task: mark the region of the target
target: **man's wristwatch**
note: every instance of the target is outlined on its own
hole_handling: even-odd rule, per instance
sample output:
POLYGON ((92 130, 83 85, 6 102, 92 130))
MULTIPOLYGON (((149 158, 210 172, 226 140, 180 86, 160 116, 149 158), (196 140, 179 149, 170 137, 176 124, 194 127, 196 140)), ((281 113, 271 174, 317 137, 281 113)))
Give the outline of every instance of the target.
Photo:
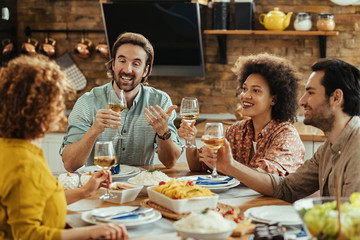
POLYGON ((164 140, 166 140, 170 138, 171 136, 171 131, 169 130, 165 132, 162 136, 158 135, 158 138, 164 140))

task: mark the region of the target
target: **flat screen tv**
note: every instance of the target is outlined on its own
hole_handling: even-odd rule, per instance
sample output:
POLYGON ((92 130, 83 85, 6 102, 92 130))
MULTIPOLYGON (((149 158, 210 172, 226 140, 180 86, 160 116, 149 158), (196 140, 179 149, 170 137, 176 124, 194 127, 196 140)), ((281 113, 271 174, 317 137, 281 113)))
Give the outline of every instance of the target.
POLYGON ((119 34, 126 32, 134 32, 143 34, 152 43, 155 53, 152 76, 196 76, 201 77, 205 76, 204 63, 201 32, 200 12, 199 3, 181 2, 163 2, 118 1, 109 3, 101 3, 102 11, 106 34, 107 42, 111 48, 119 34))

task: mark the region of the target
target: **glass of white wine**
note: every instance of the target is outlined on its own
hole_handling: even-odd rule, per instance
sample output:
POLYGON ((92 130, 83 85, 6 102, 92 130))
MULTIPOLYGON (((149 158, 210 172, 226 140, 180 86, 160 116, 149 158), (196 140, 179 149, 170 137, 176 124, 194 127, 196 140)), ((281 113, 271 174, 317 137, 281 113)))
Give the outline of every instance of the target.
MULTIPOLYGON (((213 150, 217 153, 218 149, 224 144, 225 140, 224 134, 223 125, 222 123, 206 123, 204 134, 202 137, 202 140, 207 147, 213 150)), ((217 178, 218 176, 217 170, 216 167, 216 159, 213 165, 213 170, 211 174, 212 179, 213 178, 217 178)))
MULTIPOLYGON (((197 98, 189 97, 183 97, 182 100, 180 110, 180 117, 190 126, 192 122, 199 118, 199 106, 197 98)), ((185 139, 185 145, 182 147, 189 148, 195 148, 196 146, 191 143, 190 139, 185 139)))
MULTIPOLYGON (((124 111, 127 107, 126 99, 124 93, 125 92, 121 89, 119 93, 119 98, 117 95, 110 91, 108 98, 108 109, 120 113, 124 111)), ((118 129, 116 134, 114 137, 114 139, 124 139, 125 137, 120 133, 120 129, 118 129)))
MULTIPOLYGON (((99 167, 105 172, 111 168, 116 162, 116 158, 115 153, 113 146, 112 141, 97 141, 95 145, 94 160, 94 164, 99 167)), ((112 194, 109 190, 108 188, 105 193, 101 196, 99 198, 103 200, 117 198, 117 196, 112 194)))

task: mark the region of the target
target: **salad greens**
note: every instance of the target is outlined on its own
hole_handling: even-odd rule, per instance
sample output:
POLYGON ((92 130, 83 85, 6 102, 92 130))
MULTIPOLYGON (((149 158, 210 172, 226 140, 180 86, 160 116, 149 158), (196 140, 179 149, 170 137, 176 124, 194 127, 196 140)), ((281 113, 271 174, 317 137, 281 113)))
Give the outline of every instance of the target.
MULTIPOLYGON (((331 202, 327 202, 320 205, 316 205, 312 208, 306 211, 304 216, 304 220, 311 234, 319 239, 337 239, 339 229, 337 216, 338 214, 336 203, 336 200, 331 202)), ((346 238, 352 240, 356 240, 360 239, 360 193, 357 192, 350 195, 350 202, 346 202, 341 204, 341 221, 342 231, 346 238)))

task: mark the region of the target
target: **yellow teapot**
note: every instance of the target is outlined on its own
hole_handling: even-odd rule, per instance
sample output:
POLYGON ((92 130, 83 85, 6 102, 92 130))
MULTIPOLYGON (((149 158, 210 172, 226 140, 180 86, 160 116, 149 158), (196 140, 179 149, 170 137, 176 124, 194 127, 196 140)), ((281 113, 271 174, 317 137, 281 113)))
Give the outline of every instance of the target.
POLYGON ((289 12, 286 16, 284 12, 279 11, 279 8, 274 8, 274 10, 266 14, 264 13, 260 14, 259 19, 260 23, 268 30, 284 30, 289 26, 291 17, 293 12, 289 12))

